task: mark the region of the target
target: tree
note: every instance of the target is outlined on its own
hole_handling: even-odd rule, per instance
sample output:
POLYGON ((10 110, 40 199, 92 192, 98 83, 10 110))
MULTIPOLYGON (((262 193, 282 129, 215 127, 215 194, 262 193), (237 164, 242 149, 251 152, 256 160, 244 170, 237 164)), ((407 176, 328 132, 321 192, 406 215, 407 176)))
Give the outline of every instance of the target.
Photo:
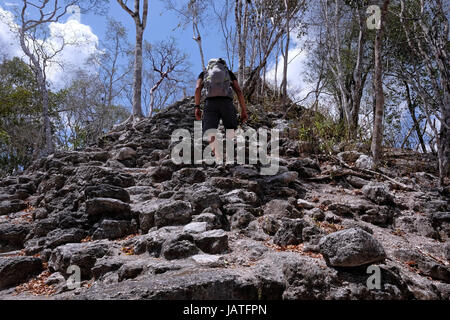
POLYGON ((202 44, 202 39, 200 31, 199 26, 205 18, 209 4, 207 0, 191 0, 185 1, 186 5, 178 6, 175 4, 173 0, 168 0, 166 3, 167 8, 175 12, 182 18, 182 22, 177 26, 182 26, 184 29, 188 24, 192 24, 193 36, 193 40, 197 43, 199 50, 200 60, 203 70, 206 69, 205 65, 205 61, 203 49, 202 44))
POLYGON ((202 45, 200 32, 198 27, 199 23, 200 12, 204 11, 206 2, 197 0, 190 0, 189 4, 188 5, 188 12, 189 12, 192 19, 193 34, 193 38, 196 42, 199 48, 201 62, 202 64, 203 70, 205 70, 205 62, 203 50, 202 45))
POLYGON ((26 167, 33 160, 35 152, 42 147, 42 139, 40 139, 41 117, 42 104, 39 98, 39 87, 31 68, 23 61, 16 57, 10 60, 4 60, 0 65, 0 176, 7 175, 26 167))
POLYGON ((232 71, 234 68, 234 64, 237 47, 237 38, 236 33, 230 18, 233 14, 233 5, 232 7, 233 0, 225 0, 223 3, 221 9, 217 8, 217 1, 210 0, 210 5, 215 15, 215 18, 219 21, 223 36, 224 49, 226 52, 229 67, 232 71))
POLYGON ((390 0, 384 0, 381 10, 379 29, 377 29, 376 34, 374 48, 374 57, 375 63, 374 70, 375 100, 375 109, 373 131, 371 149, 374 162, 377 167, 379 165, 382 151, 381 147, 383 136, 383 126, 384 104, 384 97, 382 75, 383 75, 382 64, 382 54, 384 31, 385 17, 389 6, 390 0))
MULTIPOLYGON (((428 126, 425 113, 422 111, 423 107, 423 103, 414 88, 409 82, 408 73, 412 70, 416 70, 413 72, 419 72, 423 67, 423 61, 414 55, 409 48, 407 44, 407 40, 402 22, 398 14, 391 14, 386 17, 388 21, 385 25, 385 41, 384 45, 385 49, 384 62, 383 66, 385 77, 391 80, 396 90, 396 95, 403 101, 404 101, 412 122, 406 121, 403 122, 403 130, 405 135, 400 146, 401 148, 408 147, 416 149, 421 149, 423 153, 427 153, 427 142, 425 133, 428 126), (415 146, 410 144, 416 142, 415 146), (409 123, 413 124, 408 128, 409 123)), ((398 2, 394 2, 390 6, 392 12, 400 12, 400 7, 398 2)), ((424 86, 426 81, 423 81, 424 86)))
POLYGON ((42 115, 44 126, 45 145, 41 153, 42 157, 54 152, 54 144, 52 140, 52 136, 49 112, 49 100, 46 75, 46 69, 49 63, 58 53, 62 51, 65 45, 64 40, 58 49, 48 50, 38 37, 46 39, 46 24, 53 22, 58 22, 61 17, 67 12, 69 6, 75 5, 76 1, 73 1, 66 5, 62 11, 58 6, 56 0, 54 8, 49 6, 47 0, 41 4, 36 3, 26 0, 22 0, 23 2, 20 16, 19 33, 20 44, 23 51, 30 60, 32 69, 36 77, 40 90, 42 102, 42 115), (39 8, 40 14, 38 20, 29 17, 29 7, 34 7, 39 8))
POLYGON ((235 0, 235 23, 237 32, 238 52, 238 81, 243 87, 246 81, 245 76, 246 52, 246 48, 248 32, 249 9, 249 5, 250 1, 235 0), (244 7, 244 12, 242 11, 244 7))
POLYGON ((142 107, 142 85, 143 63, 143 33, 147 24, 148 6, 148 0, 143 0, 142 7, 142 18, 141 15, 141 0, 134 0, 134 7, 132 11, 127 5, 127 0, 116 0, 119 4, 133 19, 135 23, 136 34, 135 37, 134 63, 133 80, 133 89, 132 112, 131 120, 135 121, 143 118, 142 107))
MULTIPOLYGON (((403 83, 405 90, 406 97, 407 107, 411 116, 413 123, 411 130, 415 130, 418 139, 423 153, 426 153, 427 151, 420 125, 421 120, 416 118, 416 108, 417 104, 416 99, 413 98, 410 87, 407 81, 403 79, 403 83)), ((406 140, 409 137, 406 137, 405 142, 406 140)), ((403 146, 405 144, 402 144, 402 148, 403 146)))
POLYGON ((127 40, 127 33, 125 28, 122 23, 111 18, 108 18, 106 35, 105 40, 101 42, 102 47, 101 54, 96 55, 91 58, 93 63, 97 65, 99 69, 99 75, 103 90, 103 99, 107 107, 114 105, 114 100, 122 94, 127 84, 125 80, 127 74, 131 73, 131 67, 129 64, 124 66, 120 64, 120 59, 127 56, 127 55, 131 50, 130 45, 127 40))
MULTIPOLYGON (((372 64, 369 60, 367 53, 368 49, 366 29, 365 7, 363 1, 350 1, 334 0, 332 3, 325 0, 321 0, 321 14, 320 18, 324 26, 321 30, 324 34, 318 42, 323 48, 317 51, 325 62, 327 71, 325 74, 329 86, 334 90, 333 95, 337 96, 337 103, 340 114, 340 119, 344 121, 348 130, 348 134, 347 138, 353 139, 357 139, 359 116, 362 98, 367 77, 372 64)), ((317 77, 322 80, 322 74, 317 77)))
POLYGON ((400 17, 404 30, 408 46, 412 54, 423 62, 423 67, 420 72, 412 70, 406 73, 409 82, 421 98, 428 123, 433 131, 437 146, 439 175, 439 185, 443 186, 444 178, 448 176, 450 161, 450 86, 449 71, 450 60, 448 54, 450 46, 449 37, 449 22, 447 13, 441 0, 422 1, 411 3, 400 0, 400 17), (440 129, 435 126, 432 118, 439 119, 440 129))
MULTIPOLYGON (((255 62, 253 68, 249 72, 245 74, 246 78, 243 88, 245 98, 250 101, 256 91, 261 78, 260 75, 266 66, 273 51, 273 50, 285 33, 285 22, 284 24, 285 12, 284 5, 280 1, 270 0, 266 1, 259 1, 254 4, 260 10, 259 17, 259 22, 254 25, 255 29, 250 29, 250 32, 259 32, 258 26, 265 25, 264 36, 256 37, 262 41, 260 48, 259 60, 255 62)), ((243 41, 241 44, 245 49, 245 44, 243 41)))
POLYGON ((295 14, 297 14, 300 9, 305 5, 305 1, 293 0, 295 1, 289 0, 284 0, 285 12, 285 45, 284 52, 282 51, 284 61, 283 66, 283 76, 281 86, 282 99, 281 104, 286 111, 287 105, 287 101, 288 95, 287 88, 288 84, 287 82, 287 78, 289 59, 290 42, 291 22, 295 14))
MULTIPOLYGON (((186 80, 186 76, 188 73, 189 65, 187 61, 187 55, 182 53, 176 46, 175 38, 171 38, 168 40, 159 42, 153 45, 146 43, 144 53, 150 64, 150 69, 155 75, 153 85, 150 90, 150 110, 148 114, 151 117, 153 113, 155 105, 155 95, 157 90, 160 89, 164 81, 170 82, 170 87, 180 89, 180 84, 183 84, 186 80)), ((169 92, 166 96, 165 103, 170 94, 169 92)))
POLYGON ((71 7, 77 6, 84 11, 97 8, 103 4, 104 0, 67 0, 61 7, 58 0, 47 0, 43 1, 37 0, 22 0, 22 5, 20 10, 16 10, 16 18, 18 24, 13 23, 10 27, 18 36, 22 50, 29 60, 31 68, 35 76, 40 89, 39 92, 42 103, 43 136, 45 140, 44 147, 39 151, 39 156, 46 156, 50 154, 54 151, 54 144, 49 112, 50 99, 46 72, 50 63, 56 63, 55 58, 64 48, 68 44, 74 45, 75 42, 68 43, 64 39, 64 35, 58 35, 59 41, 47 42, 49 35, 47 26, 51 23, 59 22, 62 17, 68 12, 71 7))
POLYGON ((120 105, 110 104, 105 98, 105 91, 101 79, 95 74, 91 75, 86 72, 80 70, 71 82, 69 86, 60 93, 63 98, 59 105, 58 112, 60 116, 58 132, 57 136, 60 147, 64 149, 77 149, 85 147, 96 142, 100 135, 111 129, 114 125, 125 120, 129 117, 129 111, 124 107, 120 105))

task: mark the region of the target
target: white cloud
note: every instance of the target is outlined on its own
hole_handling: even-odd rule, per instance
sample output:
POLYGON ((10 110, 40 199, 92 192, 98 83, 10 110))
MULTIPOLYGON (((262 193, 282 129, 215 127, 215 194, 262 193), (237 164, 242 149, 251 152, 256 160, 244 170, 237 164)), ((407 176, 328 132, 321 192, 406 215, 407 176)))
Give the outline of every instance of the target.
POLYGON ((20 47, 19 42, 15 34, 11 31, 10 26, 14 26, 13 20, 13 16, 11 12, 4 10, 0 5, 0 55, 4 55, 8 58, 13 58, 11 57, 17 56, 21 57, 23 53, 20 47))
MULTIPOLYGON (((49 29, 49 37, 44 40, 44 48, 50 52, 52 48, 59 49, 63 41, 66 43, 63 50, 56 55, 54 60, 47 68, 47 77, 51 84, 53 89, 60 89, 71 80, 77 70, 82 69, 92 72, 96 72, 95 66, 85 64, 87 58, 91 55, 99 52, 97 48, 98 44, 98 37, 94 34, 89 26, 81 23, 76 19, 70 18, 64 23, 50 23, 48 27, 49 29)), ((24 55, 21 49, 17 35, 11 31, 10 26, 15 26, 12 13, 0 7, 0 37, 0 54, 3 53, 9 58, 16 56, 24 58, 24 55)))
POLYGON ((98 44, 98 37, 92 31, 90 27, 79 22, 73 19, 69 19, 66 23, 51 23, 49 26, 50 32, 50 36, 47 41, 48 45, 59 48, 63 38, 66 45, 56 59, 60 64, 55 63, 51 65, 48 72, 48 76, 56 88, 61 88, 64 84, 68 82, 77 70, 82 69, 92 72, 97 71, 94 65, 87 65, 86 61, 91 55, 99 52, 97 48, 98 44))

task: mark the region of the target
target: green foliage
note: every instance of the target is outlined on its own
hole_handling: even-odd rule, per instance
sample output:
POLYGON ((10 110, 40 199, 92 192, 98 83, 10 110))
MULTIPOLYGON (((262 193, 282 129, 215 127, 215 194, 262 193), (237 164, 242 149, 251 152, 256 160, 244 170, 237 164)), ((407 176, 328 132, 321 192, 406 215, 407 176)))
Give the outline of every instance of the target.
POLYGON ((68 87, 53 95, 52 99, 59 107, 57 134, 58 146, 63 149, 81 149, 95 142, 99 136, 108 131, 114 125, 127 119, 129 112, 125 107, 114 105, 109 106, 105 104, 105 96, 107 96, 98 77, 82 73, 80 73, 71 83, 68 87))
POLYGON ((330 115, 324 115, 319 112, 315 112, 312 110, 306 109, 300 118, 294 126, 298 131, 298 140, 317 144, 320 151, 329 154, 333 152, 333 147, 344 139, 347 135, 347 130, 343 121, 335 121, 330 115))
POLYGON ((69 139, 69 144, 70 142, 75 150, 80 149, 86 146, 88 134, 87 130, 84 128, 79 127, 81 126, 75 125, 73 134, 69 139))
POLYGON ((0 144, 6 144, 10 143, 10 137, 8 133, 2 129, 0 129, 0 144))
POLYGON ((41 106, 39 96, 38 86, 31 70, 28 65, 18 58, 14 58, 10 60, 4 60, 0 65, 0 176, 3 176, 25 167, 32 161, 34 150, 39 147, 41 106))

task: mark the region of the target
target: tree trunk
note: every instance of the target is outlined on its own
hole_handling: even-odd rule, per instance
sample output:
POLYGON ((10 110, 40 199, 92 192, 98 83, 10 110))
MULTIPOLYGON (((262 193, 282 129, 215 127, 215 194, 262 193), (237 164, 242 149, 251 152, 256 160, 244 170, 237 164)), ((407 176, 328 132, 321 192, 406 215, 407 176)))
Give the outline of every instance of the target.
POLYGON ((243 52, 244 48, 244 46, 242 34, 242 7, 241 0, 235 0, 235 20, 237 33, 238 43, 238 81, 241 86, 243 86, 244 72, 244 65, 245 61, 243 60, 244 56, 243 52))
POLYGON ((384 0, 380 20, 380 29, 376 33, 374 49, 375 61, 375 83, 376 93, 375 91, 376 101, 374 119, 372 140, 371 149, 375 166, 379 166, 382 152, 381 148, 383 135, 384 100, 383 84, 382 79, 382 47, 384 32, 384 19, 390 0, 384 0))
POLYGON ((324 9, 327 34, 331 37, 329 46, 330 46, 326 61, 327 67, 333 74, 336 79, 337 86, 336 90, 340 96, 342 111, 347 130, 347 138, 353 139, 357 138, 360 106, 367 73, 363 74, 363 64, 365 36, 365 18, 360 8, 355 8, 358 19, 359 29, 356 53, 356 60, 350 71, 344 68, 346 63, 342 61, 342 52, 341 48, 342 44, 341 38, 342 28, 340 24, 341 16, 341 7, 342 1, 334 0, 334 19, 332 20, 328 13, 328 1, 322 1, 322 5, 326 7, 324 9))
POLYGON ((278 68, 279 60, 278 58, 279 54, 279 49, 278 51, 279 46, 277 46, 277 48, 275 56, 275 72, 274 79, 275 93, 275 97, 277 98, 279 97, 278 80, 277 74, 278 72, 278 68))
POLYGON ((148 0, 143 0, 142 13, 142 22, 140 15, 140 0, 134 0, 134 11, 127 7, 123 0, 116 0, 119 4, 133 19, 135 23, 136 31, 136 39, 134 55, 133 89, 132 108, 132 116, 133 120, 137 120, 143 118, 142 107, 142 82, 143 60, 142 56, 143 38, 143 33, 145 29, 147 20, 148 10, 148 0))
POLYGON ((440 145, 441 153, 441 157, 439 161, 440 165, 440 185, 443 186, 444 184, 444 178, 449 175, 450 165, 450 130, 447 128, 450 127, 450 113, 449 106, 447 106, 447 113, 443 115, 443 121, 446 123, 441 124, 440 133, 440 139, 441 147, 440 145))
POLYGON ((150 104, 150 108, 149 115, 147 116, 151 117, 154 109, 154 93, 158 88, 165 78, 167 74, 163 74, 163 75, 151 89, 150 92, 151 100, 150 104))
POLYGON ((35 56, 29 49, 25 42, 25 33, 22 29, 20 32, 20 41, 21 47, 26 56, 30 59, 32 65, 32 69, 37 80, 40 91, 42 103, 42 119, 44 126, 43 130, 44 132, 44 149, 39 153, 38 157, 44 157, 49 155, 54 152, 53 138, 51 130, 51 125, 49 115, 49 104, 48 91, 46 86, 46 82, 45 78, 44 71, 40 65, 39 60, 35 56))
POLYGON ((41 84, 42 104, 42 114, 44 122, 45 136, 45 145, 46 145, 44 153, 45 156, 53 153, 54 151, 54 147, 52 139, 53 136, 51 130, 51 126, 49 112, 49 104, 48 91, 46 87, 45 80, 44 78, 41 84))
POLYGON ((286 39, 284 55, 283 75, 282 86, 282 99, 281 103, 284 110, 285 112, 287 108, 287 80, 288 62, 288 57, 290 42, 290 13, 289 0, 284 0, 284 2, 286 10, 286 26, 285 24, 286 39))
POLYGON ((119 55, 119 37, 117 34, 115 38, 114 56, 112 65, 109 74, 107 94, 107 97, 105 101, 106 106, 109 108, 112 106, 113 92, 113 88, 114 78, 116 71, 116 66, 119 55))
POLYGON ((282 32, 278 32, 266 51, 262 60, 257 67, 256 67, 251 71, 249 76, 246 82, 246 85, 244 89, 244 95, 247 100, 250 101, 252 96, 256 89, 257 82, 260 72, 265 65, 266 67, 267 61, 275 45, 279 40, 281 37, 283 33, 282 32))
MULTIPOLYGON (((424 103, 424 107, 428 122, 433 131, 437 146, 439 173, 439 186, 443 186, 445 177, 449 175, 450 153, 450 136, 449 132, 450 124, 450 86, 448 72, 448 53, 447 46, 449 30, 449 22, 442 1, 429 2, 429 8, 424 1, 420 1, 420 9, 421 15, 417 18, 411 19, 413 29, 411 30, 408 24, 404 22, 405 18, 404 14, 406 7, 404 1, 400 1, 401 9, 400 20, 402 24, 410 50, 425 63, 426 76, 430 79, 433 91, 433 100, 439 107, 441 113, 440 117, 441 126, 439 132, 431 120, 432 115, 428 104, 430 93, 422 86, 420 76, 417 72, 410 80, 411 84, 421 97, 424 103), (431 31, 423 20, 426 15, 427 8, 433 10, 433 14, 440 18, 433 20, 434 25, 432 29, 441 27, 440 32, 431 31), (410 37, 413 33, 414 38, 410 37)), ((433 148, 431 142, 429 142, 430 147, 433 148)))
POLYGON ((195 40, 199 48, 200 57, 203 70, 204 72, 206 69, 205 64, 204 53, 203 53, 201 37, 196 19, 194 17, 193 26, 194 40, 195 40))
POLYGON ((134 58, 134 65, 133 88, 133 97, 132 106, 133 118, 138 119, 143 118, 142 107, 141 103, 142 89, 142 75, 143 69, 142 71, 143 65, 142 51, 143 41, 143 29, 140 23, 136 22, 136 38, 134 58))
POLYGON ((245 86, 246 80, 246 76, 247 54, 247 50, 248 30, 248 24, 249 14, 248 5, 248 1, 245 1, 244 10, 243 36, 242 45, 243 45, 242 50, 243 71, 242 86, 245 86))
POLYGON ((413 105, 412 101, 409 87, 408 82, 404 81, 406 92, 407 106, 413 121, 413 126, 416 132, 420 145, 422 149, 423 153, 427 153, 426 146, 423 139, 423 136, 420 129, 420 124, 417 119, 415 113, 415 105, 413 105))
MULTIPOLYGON (((331 22, 328 17, 328 10, 326 7, 326 18, 327 28, 332 35, 334 39, 334 47, 330 51, 330 55, 334 55, 335 60, 333 65, 330 64, 329 68, 333 73, 336 78, 338 88, 342 107, 342 110, 347 128, 348 130, 350 127, 350 122, 351 117, 350 113, 351 105, 351 93, 348 89, 346 85, 345 77, 341 55, 341 36, 340 38, 341 27, 339 26, 340 16, 340 0, 335 0, 335 4, 334 13, 335 18, 333 22, 333 26, 331 28, 331 22)), ((328 1, 324 1, 326 6, 328 1)))
POLYGON ((356 140, 358 131, 359 114, 361 101, 366 77, 363 77, 362 66, 363 54, 363 50, 365 42, 365 30, 366 26, 364 24, 365 18, 358 9, 356 9, 358 17, 359 23, 359 30, 357 52, 357 60, 354 68, 353 75, 353 86, 350 88, 352 97, 352 103, 350 113, 351 116, 349 128, 349 134, 350 138, 356 140))

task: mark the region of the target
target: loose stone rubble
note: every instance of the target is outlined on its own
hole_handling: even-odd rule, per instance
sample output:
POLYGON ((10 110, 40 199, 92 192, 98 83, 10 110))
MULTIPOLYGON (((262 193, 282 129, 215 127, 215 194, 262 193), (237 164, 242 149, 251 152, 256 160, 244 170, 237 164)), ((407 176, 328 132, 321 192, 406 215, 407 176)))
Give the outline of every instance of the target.
MULTIPOLYGON (((193 98, 188 98, 165 109, 151 118, 118 126, 100 138, 98 143, 83 150, 60 152, 34 162, 25 172, 0 180, 0 299, 331 299, 450 299, 450 214, 448 188, 439 191, 434 184, 434 163, 430 156, 392 149, 382 173, 410 186, 412 190, 401 190, 392 182, 350 174, 338 177, 326 176, 326 172, 338 172, 343 169, 326 157, 312 154, 305 144, 291 139, 289 121, 281 119, 283 114, 258 112, 258 119, 250 121, 250 127, 280 128, 280 168, 274 176, 259 175, 261 164, 206 165, 176 164, 171 160, 171 152, 176 144, 170 140, 174 129, 188 129, 193 134, 193 98), (51 295, 35 295, 17 287, 40 276, 51 295), (369 265, 377 267, 381 276, 381 289, 370 289, 367 285, 369 265), (77 266, 81 273, 81 283, 75 289, 66 282, 72 274, 69 266, 77 266)), ((372 168, 369 156, 360 150, 337 150, 341 161, 363 168, 372 168)), ((257 107, 249 106, 250 112, 256 112, 257 107)))

